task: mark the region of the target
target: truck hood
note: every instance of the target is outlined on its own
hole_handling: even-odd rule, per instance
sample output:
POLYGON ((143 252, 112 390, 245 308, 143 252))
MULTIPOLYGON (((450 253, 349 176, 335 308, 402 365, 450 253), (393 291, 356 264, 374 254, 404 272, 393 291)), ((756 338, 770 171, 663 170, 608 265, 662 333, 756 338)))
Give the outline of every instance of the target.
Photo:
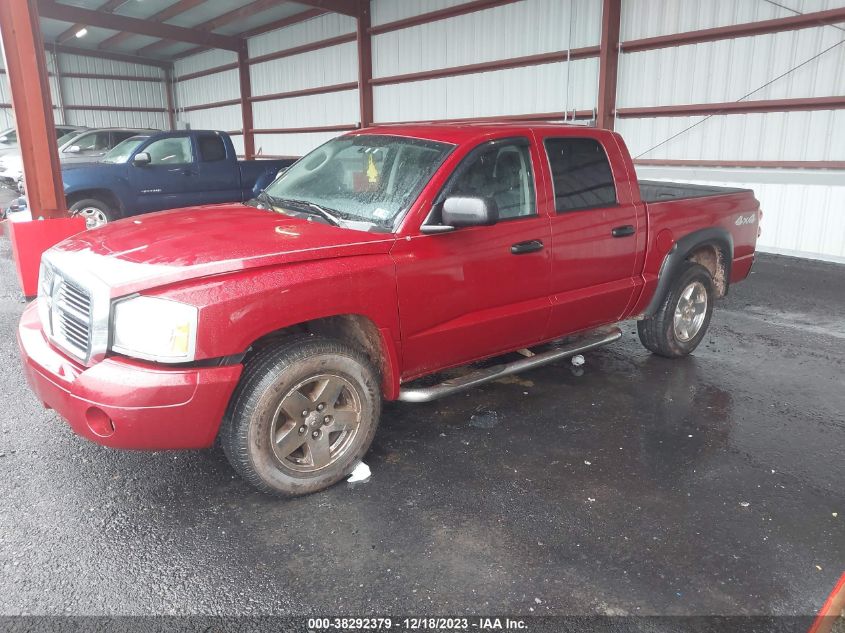
POLYGON ((104 172, 111 171, 117 171, 125 169, 126 163, 109 163, 97 162, 103 158, 101 157, 96 158, 76 156, 62 158, 61 163, 62 172, 76 172, 83 169, 95 168, 104 172))
POLYGON ((74 269, 97 277, 111 289, 111 296, 116 297, 190 279, 266 266, 340 257, 388 253, 396 238, 392 235, 377 234, 330 226, 317 221, 309 221, 239 204, 202 206, 150 214, 118 221, 97 229, 85 231, 60 243, 48 251, 50 257, 72 277, 74 269))

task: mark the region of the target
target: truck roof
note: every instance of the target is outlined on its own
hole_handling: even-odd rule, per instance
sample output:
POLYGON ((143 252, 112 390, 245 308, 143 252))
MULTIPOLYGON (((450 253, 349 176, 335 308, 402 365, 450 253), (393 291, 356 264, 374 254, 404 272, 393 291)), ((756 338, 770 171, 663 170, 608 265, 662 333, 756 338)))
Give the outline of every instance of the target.
POLYGON ((384 124, 357 130, 350 134, 379 134, 405 136, 449 143, 458 144, 484 137, 491 134, 498 134, 504 129, 509 129, 517 133, 522 133, 528 130, 551 129, 559 130, 577 128, 582 129, 586 126, 563 123, 543 122, 520 122, 501 120, 503 121, 471 121, 455 123, 428 123, 384 124))

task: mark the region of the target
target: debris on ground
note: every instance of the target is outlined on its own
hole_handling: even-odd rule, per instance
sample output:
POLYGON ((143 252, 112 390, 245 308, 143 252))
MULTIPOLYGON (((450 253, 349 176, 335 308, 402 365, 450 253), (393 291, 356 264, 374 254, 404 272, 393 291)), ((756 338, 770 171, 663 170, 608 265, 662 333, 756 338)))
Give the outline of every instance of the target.
POLYGON ((363 462, 359 462, 353 470, 347 480, 350 483, 355 483, 367 481, 371 475, 371 470, 367 464, 363 462))
POLYGON ((750 503, 746 501, 743 501, 738 504, 742 507, 749 507, 750 505, 750 503))
POLYGON ((584 356, 579 354, 580 355, 576 355, 571 358, 571 364, 576 367, 580 367, 584 365, 585 364, 585 360, 584 356))
POLYGON ((491 429, 498 425, 500 420, 497 412, 488 410, 479 410, 470 417, 470 426, 483 429, 491 429))

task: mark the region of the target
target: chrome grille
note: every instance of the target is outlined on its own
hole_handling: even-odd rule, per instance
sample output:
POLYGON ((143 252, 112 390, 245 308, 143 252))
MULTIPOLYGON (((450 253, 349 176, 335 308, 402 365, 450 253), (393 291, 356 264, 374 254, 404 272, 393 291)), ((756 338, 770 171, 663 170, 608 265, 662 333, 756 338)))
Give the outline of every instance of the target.
POLYGON ((82 359, 86 359, 90 351, 92 315, 91 310, 91 297, 87 291, 57 275, 53 286, 52 299, 52 332, 54 340, 67 351, 82 359))

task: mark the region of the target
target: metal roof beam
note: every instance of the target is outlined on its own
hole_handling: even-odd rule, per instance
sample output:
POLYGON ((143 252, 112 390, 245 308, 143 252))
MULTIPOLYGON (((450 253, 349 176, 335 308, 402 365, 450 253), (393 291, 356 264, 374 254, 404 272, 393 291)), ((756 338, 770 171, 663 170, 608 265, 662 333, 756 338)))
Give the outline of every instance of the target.
POLYGON ((73 55, 77 55, 89 57, 144 65, 156 67, 165 70, 172 69, 173 64, 168 61, 137 57, 133 55, 116 52, 104 51, 47 43, 46 46, 49 50, 64 54, 73 55))
POLYGON ((298 3, 333 12, 353 17, 358 17, 358 9, 355 0, 297 0, 298 3))
MULTIPOLYGON (((243 20, 261 12, 277 7, 279 4, 279 0, 256 0, 248 4, 223 14, 194 27, 194 30, 209 33, 214 30, 236 21, 243 20)), ((137 50, 135 54, 144 56, 165 47, 169 46, 169 42, 165 40, 154 42, 137 50)), ((235 37, 231 39, 239 40, 240 38, 235 37)))
POLYGON ((43 17, 76 24, 76 23, 119 31, 123 31, 170 40, 235 51, 239 50, 240 38, 229 37, 195 29, 191 29, 139 19, 80 8, 58 3, 53 0, 39 0, 38 4, 39 14, 43 17))
MULTIPOLYGON (((77 23, 76 23, 64 31, 56 38, 56 42, 63 43, 74 38, 77 32, 86 25, 77 23)), ((119 7, 126 3, 129 0, 108 0, 97 9, 100 12, 110 13, 114 12, 119 7)))
MULTIPOLYGON (((180 0, 146 19, 152 22, 164 22, 208 1, 206 0, 180 0)), ((113 48, 137 34, 123 31, 99 43, 98 48, 103 49, 113 48)))

